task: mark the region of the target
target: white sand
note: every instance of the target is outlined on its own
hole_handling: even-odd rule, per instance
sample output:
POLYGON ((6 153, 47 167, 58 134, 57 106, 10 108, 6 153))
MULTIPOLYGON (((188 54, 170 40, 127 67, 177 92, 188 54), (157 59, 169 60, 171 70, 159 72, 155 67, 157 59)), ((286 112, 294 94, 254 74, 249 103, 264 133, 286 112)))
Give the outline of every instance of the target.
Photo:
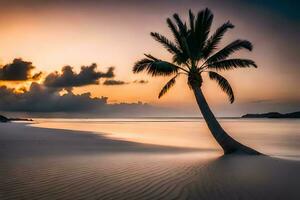
POLYGON ((257 156, 233 156, 221 157, 220 152, 185 149, 148 145, 109 139, 103 136, 76 131, 70 131, 29 127, 18 123, 0 124, 0 199, 26 199, 30 200, 37 199, 98 199, 103 200, 110 199, 114 200, 123 199, 129 200, 184 199, 293 199, 300 199, 300 162, 257 156))

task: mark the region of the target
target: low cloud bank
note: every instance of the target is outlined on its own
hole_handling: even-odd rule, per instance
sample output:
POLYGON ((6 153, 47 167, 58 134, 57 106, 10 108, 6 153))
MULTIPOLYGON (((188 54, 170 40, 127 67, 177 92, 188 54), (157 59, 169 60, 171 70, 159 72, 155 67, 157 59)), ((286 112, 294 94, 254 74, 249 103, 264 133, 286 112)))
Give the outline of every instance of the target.
POLYGON ((35 68, 32 63, 21 59, 14 59, 12 63, 4 65, 0 70, 0 80, 4 81, 4 85, 0 86, 0 112, 28 113, 32 116, 47 116, 55 113, 55 116, 73 115, 92 116, 112 116, 116 115, 131 116, 137 115, 146 116, 156 113, 161 110, 140 102, 136 103, 122 103, 112 104, 108 103, 108 97, 92 97, 91 93, 87 92, 82 94, 75 94, 72 92, 74 87, 79 87, 88 85, 99 84, 102 79, 104 79, 103 85, 112 86, 134 83, 145 84, 146 80, 137 80, 133 82, 128 82, 113 79, 115 76, 113 67, 109 67, 106 71, 100 71, 95 63, 88 66, 82 66, 79 72, 74 71, 73 67, 69 66, 64 66, 60 72, 56 71, 47 75, 42 81, 42 73, 31 74, 35 68), (24 87, 18 88, 10 88, 5 85, 5 81, 32 81, 28 90, 24 87), (40 83, 34 82, 39 81, 40 83))
POLYGON ((56 113, 56 116, 71 116, 75 117, 86 116, 132 116, 136 115, 143 116, 155 115, 161 109, 152 107, 148 104, 139 102, 137 103, 128 103, 108 104, 108 97, 93 98, 89 92, 81 94, 75 94, 70 91, 66 91, 66 94, 60 95, 61 89, 45 87, 44 85, 33 82, 30 87, 29 90, 22 93, 17 93, 12 89, 8 88, 5 86, 0 86, 0 110, 6 112, 30 113, 30 116, 43 116, 43 113, 50 113, 50 115, 56 113))

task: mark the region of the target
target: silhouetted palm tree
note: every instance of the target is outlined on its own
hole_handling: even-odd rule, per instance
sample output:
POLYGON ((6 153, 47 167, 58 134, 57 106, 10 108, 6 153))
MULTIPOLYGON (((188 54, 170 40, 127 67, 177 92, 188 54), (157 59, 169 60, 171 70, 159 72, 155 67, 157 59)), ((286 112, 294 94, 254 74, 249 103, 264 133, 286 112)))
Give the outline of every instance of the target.
POLYGON ((228 57, 240 49, 252 50, 252 44, 246 40, 235 40, 220 50, 216 49, 226 31, 235 27, 229 21, 220 26, 213 34, 209 36, 211 26, 213 19, 213 14, 208 8, 199 12, 196 16, 189 10, 189 26, 181 20, 178 14, 173 14, 174 22, 168 17, 167 23, 174 37, 174 43, 164 36, 156 32, 151 32, 151 36, 160 43, 173 55, 172 62, 163 61, 149 54, 145 54, 145 58, 136 62, 133 68, 133 73, 138 73, 144 71, 153 76, 173 76, 161 90, 158 97, 162 97, 175 83, 177 78, 181 75, 187 75, 187 85, 192 89, 201 112, 210 130, 214 137, 223 149, 225 154, 233 153, 235 152, 258 155, 260 153, 240 143, 235 140, 225 132, 218 122, 210 109, 202 92, 201 88, 203 80, 201 74, 208 73, 209 78, 216 81, 221 88, 229 97, 229 102, 234 103, 234 93, 228 81, 215 71, 228 70, 238 68, 253 67, 257 67, 254 61, 248 59, 232 58, 228 57))

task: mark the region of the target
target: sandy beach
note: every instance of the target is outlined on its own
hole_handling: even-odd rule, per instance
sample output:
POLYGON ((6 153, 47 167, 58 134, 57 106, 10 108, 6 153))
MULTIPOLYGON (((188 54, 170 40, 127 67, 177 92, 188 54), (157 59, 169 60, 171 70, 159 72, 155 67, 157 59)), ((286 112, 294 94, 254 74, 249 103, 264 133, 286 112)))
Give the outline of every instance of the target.
POLYGON ((0 145, 1 149, 0 154, 0 199, 98 199, 102 200, 109 199, 113 200, 124 199, 169 199, 264 199, 299 199, 300 162, 262 156, 221 156, 221 152, 212 150, 186 149, 142 144, 117 140, 85 132, 30 127, 20 123, 1 124, 0 145))

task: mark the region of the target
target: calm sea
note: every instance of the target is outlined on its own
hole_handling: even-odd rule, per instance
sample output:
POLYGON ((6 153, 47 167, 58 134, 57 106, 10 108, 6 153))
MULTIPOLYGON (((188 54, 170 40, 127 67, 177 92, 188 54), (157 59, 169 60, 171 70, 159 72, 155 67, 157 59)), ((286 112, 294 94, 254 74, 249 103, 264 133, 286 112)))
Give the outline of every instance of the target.
MULTIPOLYGON (((35 119, 36 123, 31 126, 40 127, 84 131, 91 132, 97 134, 104 134, 108 137, 125 140, 143 143, 182 147, 205 149, 219 149, 208 129, 203 119, 195 118, 123 118, 117 119, 35 119)), ((284 158, 300 160, 300 119, 248 119, 233 118, 229 119, 219 119, 220 123, 229 134, 243 143, 252 147, 268 155, 284 158)))

